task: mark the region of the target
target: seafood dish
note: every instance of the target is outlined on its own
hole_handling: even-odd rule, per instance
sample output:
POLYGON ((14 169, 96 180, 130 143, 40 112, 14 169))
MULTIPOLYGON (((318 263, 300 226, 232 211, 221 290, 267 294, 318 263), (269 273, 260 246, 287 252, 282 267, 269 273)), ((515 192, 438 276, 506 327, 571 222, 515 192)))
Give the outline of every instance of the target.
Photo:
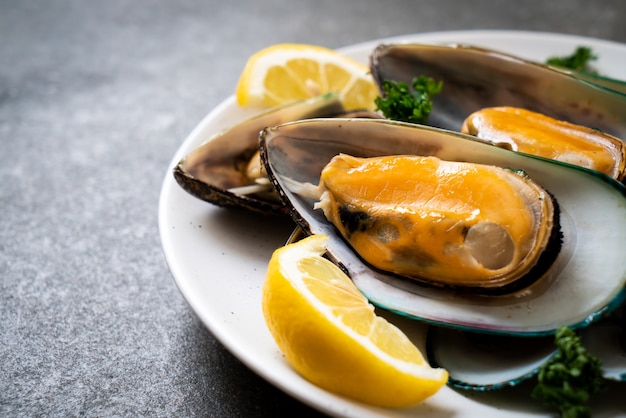
MULTIPOLYGON (((560 325, 580 330, 588 341, 606 341, 605 335, 625 334, 623 323, 604 325, 607 317, 621 316, 626 296, 626 264, 621 246, 626 239, 626 164, 626 95, 563 71, 495 51, 463 45, 381 44, 371 52, 371 72, 379 86, 386 80, 406 82, 421 74, 443 81, 444 89, 434 99, 428 126, 387 120, 380 113, 345 108, 335 95, 329 94, 273 108, 216 134, 185 157, 174 168, 173 175, 180 186, 195 197, 220 206, 288 216, 298 227, 292 239, 309 234, 325 234, 331 237, 327 256, 346 272, 371 303, 380 308, 428 324, 429 359, 450 369, 451 385, 465 389, 491 390, 516 384, 537 374, 538 367, 555 352, 549 338, 560 325), (455 346, 478 347, 476 360, 467 371, 455 363, 455 346), (497 353, 509 352, 504 341, 513 338, 519 349, 519 361, 497 370, 497 353), (519 135, 512 134, 513 126, 519 126, 519 135), (582 145, 571 149, 579 137, 582 145), (567 298, 568 305, 557 304, 567 298)), ((623 381, 623 366, 620 359, 606 376, 623 381)), ((624 348, 613 349, 600 346, 612 358, 623 356, 624 348)))

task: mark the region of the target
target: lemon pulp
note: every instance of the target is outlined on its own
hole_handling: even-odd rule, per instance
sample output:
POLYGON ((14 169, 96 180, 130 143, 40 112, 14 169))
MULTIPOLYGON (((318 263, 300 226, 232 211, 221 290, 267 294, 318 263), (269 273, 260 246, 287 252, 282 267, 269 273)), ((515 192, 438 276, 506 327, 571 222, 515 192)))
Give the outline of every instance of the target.
POLYGON ((257 52, 249 58, 239 79, 236 91, 237 102, 241 106, 274 106, 331 92, 337 92, 346 109, 366 109, 373 110, 375 106, 374 100, 378 94, 378 90, 370 74, 367 66, 335 51, 321 46, 302 44, 277 44, 257 52))

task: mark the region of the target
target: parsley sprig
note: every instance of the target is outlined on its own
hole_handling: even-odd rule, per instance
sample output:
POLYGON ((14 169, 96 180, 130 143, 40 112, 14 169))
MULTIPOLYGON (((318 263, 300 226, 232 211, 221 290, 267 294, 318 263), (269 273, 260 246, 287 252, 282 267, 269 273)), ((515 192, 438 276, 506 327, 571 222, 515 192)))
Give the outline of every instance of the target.
POLYGON ((538 383, 533 390, 532 396, 537 399, 542 400, 546 405, 559 408, 562 418, 586 418, 591 416, 587 403, 590 397, 605 390, 605 382, 602 375, 601 364, 599 359, 587 351, 574 331, 566 327, 559 327, 555 335, 555 343, 558 348, 557 354, 544 364, 540 370, 538 377, 538 383))
POLYGON ((574 70, 574 71, 585 72, 595 74, 596 70, 591 67, 591 61, 595 61, 597 57, 593 52, 591 48, 583 46, 579 46, 571 55, 560 57, 556 56, 550 58, 545 62, 549 65, 574 70))
POLYGON ((432 97, 441 91, 443 83, 422 75, 412 80, 413 92, 405 82, 399 82, 388 80, 384 80, 382 84, 383 96, 375 98, 376 109, 382 112, 386 118, 391 119, 419 124, 426 124, 429 116, 432 110, 432 97))

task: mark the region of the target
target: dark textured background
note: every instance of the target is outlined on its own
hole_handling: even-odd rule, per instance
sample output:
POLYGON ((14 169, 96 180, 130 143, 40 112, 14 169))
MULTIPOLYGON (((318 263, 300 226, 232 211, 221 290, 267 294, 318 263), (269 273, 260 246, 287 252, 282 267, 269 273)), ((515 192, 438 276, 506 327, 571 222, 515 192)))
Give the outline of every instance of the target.
POLYGON ((202 117, 233 92, 239 74, 249 54, 277 42, 304 42, 336 47, 380 37, 419 32, 466 29, 517 29, 570 33, 626 42, 626 1, 604 1, 451 1, 239 0, 235 1, 95 0, 0 0, 0 416, 66 415, 271 417, 295 410, 301 416, 318 414, 264 382, 233 357, 201 324, 177 290, 162 255, 157 226, 157 208, 161 182, 174 152, 202 117))

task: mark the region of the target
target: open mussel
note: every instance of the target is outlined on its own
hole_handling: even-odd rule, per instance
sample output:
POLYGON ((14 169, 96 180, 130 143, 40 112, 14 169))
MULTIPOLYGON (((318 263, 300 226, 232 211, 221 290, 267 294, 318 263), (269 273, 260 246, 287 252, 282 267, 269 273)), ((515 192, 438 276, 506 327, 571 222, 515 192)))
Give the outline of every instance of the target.
MULTIPOLYGON (((376 305, 428 322, 484 332, 539 335, 552 333, 559 325, 583 326, 593 321, 599 313, 616 306, 625 297, 626 267, 620 247, 626 237, 626 190, 622 184, 605 176, 573 166, 509 151, 476 141, 470 136, 441 129, 386 120, 342 119, 317 119, 289 123, 265 129, 260 140, 261 157, 270 179, 298 225, 307 233, 325 234, 329 236, 328 256, 344 268, 364 294, 376 305), (560 214, 559 224, 563 242, 545 271, 519 287, 509 286, 526 275, 518 276, 501 287, 489 282, 457 283, 426 279, 391 271, 366 261, 349 243, 351 238, 344 236, 316 205, 319 198, 302 191, 302 185, 319 186, 323 170, 339 154, 347 154, 356 158, 368 158, 394 155, 432 157, 443 161, 460 162, 506 168, 516 175, 529 178, 546 193, 536 195, 548 200, 552 196, 560 214)), ((434 201, 446 195, 446 184, 438 185, 434 201)), ((549 240, 539 246, 545 252, 555 244, 549 240)), ((360 187, 367 189, 370 185, 365 179, 360 187)), ((373 172, 368 177, 373 183, 377 174, 373 172)), ((400 177, 411 178, 410 169, 400 177)), ((354 220, 354 211, 348 218, 354 220)))
POLYGON ((264 174, 258 156, 258 135, 263 128, 290 121, 315 117, 346 115, 355 115, 359 117, 377 117, 371 112, 355 110, 348 112, 344 107, 336 94, 330 93, 314 98, 290 103, 267 110, 214 135, 182 159, 173 169, 173 175, 180 186, 195 197, 220 206, 242 208, 266 214, 284 214, 284 208, 264 174))
MULTIPOLYGON (((450 376, 448 384, 455 388, 478 391, 489 391, 518 385, 527 380, 535 377, 546 362, 558 353, 559 349, 554 336, 531 338, 469 332, 441 327, 429 326, 426 339, 426 353, 431 365, 447 369, 450 376)), ((603 379, 626 382, 626 322, 624 315, 626 305, 622 304, 621 308, 614 310, 592 325, 576 332, 581 344, 592 356, 599 359, 603 379)))
POLYGON ((491 144, 585 166, 623 181, 626 177, 626 95, 580 79, 571 74, 537 63, 496 51, 478 47, 463 45, 383 44, 375 48, 370 57, 372 74, 380 87, 387 80, 411 84, 411 80, 423 74, 443 83, 443 88, 432 100, 433 109, 428 121, 429 125, 457 131, 471 132, 491 144), (547 128, 549 133, 537 137, 537 132, 547 128), (563 141, 551 140, 566 135, 563 141), (525 111, 523 120, 517 115, 525 111), (506 129, 500 129, 496 124, 504 125, 506 129), (493 117, 492 107, 498 111, 493 117), (593 161, 596 156, 604 161, 593 161))

